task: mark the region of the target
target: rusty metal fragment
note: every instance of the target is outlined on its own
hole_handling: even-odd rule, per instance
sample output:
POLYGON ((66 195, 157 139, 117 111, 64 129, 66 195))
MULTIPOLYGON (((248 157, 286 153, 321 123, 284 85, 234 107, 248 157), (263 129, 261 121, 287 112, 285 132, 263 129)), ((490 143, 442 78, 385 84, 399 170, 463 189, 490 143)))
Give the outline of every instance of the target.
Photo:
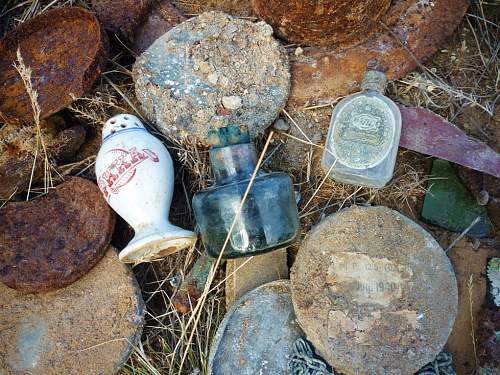
MULTIPOLYGON (((0 200, 7 200, 14 194, 28 188, 30 180, 35 183, 44 175, 44 155, 42 147, 37 142, 37 134, 35 126, 4 125, 0 130, 0 172, 0 200)), ((67 127, 63 119, 56 115, 41 121, 41 137, 46 147, 48 159, 53 164, 69 161, 79 149, 85 140, 86 134, 85 128, 78 124, 67 127)))
POLYGON ((289 42, 319 46, 351 46, 365 40, 379 28, 378 22, 389 8, 391 0, 303 0, 299 1, 277 0, 273 1, 265 0, 254 0, 253 5, 257 15, 273 26, 276 33, 281 37, 289 42))
POLYGON ((312 47, 304 49, 302 54, 291 53, 292 88, 288 103, 289 107, 311 104, 325 103, 359 90, 361 81, 368 65, 373 65, 387 71, 389 79, 400 78, 417 67, 419 61, 423 61, 434 53, 454 31, 460 22, 468 6, 467 0, 435 0, 428 2, 417 0, 395 0, 384 20, 388 28, 358 46, 348 49, 339 48, 328 50, 312 47))
POLYGON ((19 202, 7 204, 2 210, 0 217, 0 281, 12 288, 26 293, 39 293, 62 288, 74 282, 87 273, 105 254, 110 241, 114 226, 114 216, 96 185, 91 181, 77 177, 72 177, 45 196, 28 202, 19 202))
POLYGON ((128 40, 132 40, 136 29, 141 23, 146 16, 154 0, 123 0, 118 2, 114 0, 91 0, 92 8, 95 12, 97 17, 104 28, 110 30, 115 33, 125 36, 128 40))
POLYGON ((161 0, 153 5, 143 23, 137 29, 133 38, 133 48, 136 53, 140 54, 150 47, 153 42, 161 36, 180 23, 187 19, 171 4, 169 0, 161 0))
POLYGON ((189 273, 183 280, 176 294, 172 299, 172 302, 175 308, 179 313, 184 314, 190 311, 195 307, 205 288, 209 275, 211 269, 216 259, 211 257, 206 254, 202 254, 196 261, 189 273))
POLYGON ((491 175, 500 178, 500 155, 485 144, 473 138, 468 137, 464 132, 454 125, 432 112, 423 108, 400 106, 403 124, 400 142, 400 146, 423 154, 435 156, 491 175))
POLYGON ((105 46, 107 42, 97 20, 90 12, 78 7, 67 7, 49 10, 20 25, 0 41, 0 117, 7 122, 18 123, 26 123, 33 122, 33 110, 24 83, 13 65, 17 59, 16 53, 18 48, 26 66, 32 69, 32 84, 37 93, 42 119, 62 109, 87 92, 101 73, 105 62, 105 46))
POLYGON ((252 0, 172 0, 172 3, 187 16, 197 15, 204 12, 216 10, 224 12, 234 16, 247 17, 255 15, 252 6, 252 0))

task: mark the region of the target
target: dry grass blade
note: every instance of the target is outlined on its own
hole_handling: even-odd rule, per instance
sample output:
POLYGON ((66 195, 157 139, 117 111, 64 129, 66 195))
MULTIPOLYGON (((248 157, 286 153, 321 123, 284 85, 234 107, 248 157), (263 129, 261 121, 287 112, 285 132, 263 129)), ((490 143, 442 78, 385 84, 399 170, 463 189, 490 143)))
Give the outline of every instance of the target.
POLYGON ((31 68, 26 66, 22 57, 19 48, 17 51, 17 62, 13 64, 19 74, 24 84, 29 97, 33 113, 34 125, 36 129, 36 145, 33 163, 26 200, 30 199, 29 198, 39 151, 41 149, 43 158, 44 180, 44 193, 46 193, 50 187, 53 187, 53 184, 51 171, 52 167, 50 162, 42 132, 40 122, 40 117, 41 111, 38 102, 38 95, 32 84, 32 72, 31 68))

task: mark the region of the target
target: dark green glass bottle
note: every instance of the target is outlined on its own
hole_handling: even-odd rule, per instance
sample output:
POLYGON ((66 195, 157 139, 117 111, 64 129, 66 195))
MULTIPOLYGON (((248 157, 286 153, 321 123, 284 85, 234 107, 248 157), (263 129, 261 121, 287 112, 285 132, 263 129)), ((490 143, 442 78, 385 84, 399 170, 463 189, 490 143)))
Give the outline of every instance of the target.
MULTIPOLYGON (((209 140, 212 145, 210 157, 215 179, 214 186, 196 193, 193 199, 193 207, 199 230, 207 252, 215 258, 219 256, 237 213, 255 167, 257 158, 253 143, 251 143, 247 132, 236 125, 232 125, 209 133, 209 140)), ((279 172, 259 173, 254 180, 241 211, 237 217, 227 245, 223 253, 223 258, 233 258, 251 256, 288 246, 297 239, 299 231, 298 213, 292 181, 287 174, 279 172)))

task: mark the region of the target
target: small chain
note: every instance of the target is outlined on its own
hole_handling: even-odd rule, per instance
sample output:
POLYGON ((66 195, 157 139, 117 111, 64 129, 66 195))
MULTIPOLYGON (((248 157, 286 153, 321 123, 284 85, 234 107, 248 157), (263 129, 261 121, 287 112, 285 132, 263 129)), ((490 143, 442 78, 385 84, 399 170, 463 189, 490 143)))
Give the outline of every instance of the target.
POLYGON ((452 355, 446 352, 441 352, 436 358, 433 362, 429 363, 416 373, 416 375, 456 375, 456 373, 452 366, 452 355))
MULTIPOLYGON (((288 363, 288 375, 340 375, 333 371, 329 370, 329 366, 320 358, 315 354, 311 345, 305 339, 298 339, 294 344, 294 351, 288 363)), ((415 375, 457 375, 452 366, 452 355, 445 352, 441 352, 434 361, 428 364, 418 371, 415 375)))
POLYGON ((294 344, 294 351, 288 363, 288 371, 289 375, 335 375, 335 372, 327 370, 329 369, 325 362, 316 356, 310 344, 303 339, 298 339, 294 344))

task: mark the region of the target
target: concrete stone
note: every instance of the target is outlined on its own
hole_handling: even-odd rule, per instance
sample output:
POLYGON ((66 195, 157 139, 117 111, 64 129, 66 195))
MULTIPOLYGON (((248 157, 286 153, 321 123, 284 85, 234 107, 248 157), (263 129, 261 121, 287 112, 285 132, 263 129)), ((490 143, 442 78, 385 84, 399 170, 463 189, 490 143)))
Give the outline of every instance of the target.
POLYGON ((226 262, 226 276, 227 278, 225 286, 226 306, 229 307, 246 293, 259 286, 272 281, 288 278, 289 272, 287 264, 287 253, 286 249, 281 249, 249 258, 230 259, 226 262))
POLYGON ((286 51, 272 35, 272 27, 262 22, 254 23, 247 20, 237 19, 221 12, 208 12, 179 24, 154 42, 137 60, 133 69, 136 95, 146 115, 165 135, 183 141, 187 139, 206 145, 208 131, 232 124, 246 126, 252 136, 262 133, 275 119, 284 107, 290 88, 290 75, 286 51))

